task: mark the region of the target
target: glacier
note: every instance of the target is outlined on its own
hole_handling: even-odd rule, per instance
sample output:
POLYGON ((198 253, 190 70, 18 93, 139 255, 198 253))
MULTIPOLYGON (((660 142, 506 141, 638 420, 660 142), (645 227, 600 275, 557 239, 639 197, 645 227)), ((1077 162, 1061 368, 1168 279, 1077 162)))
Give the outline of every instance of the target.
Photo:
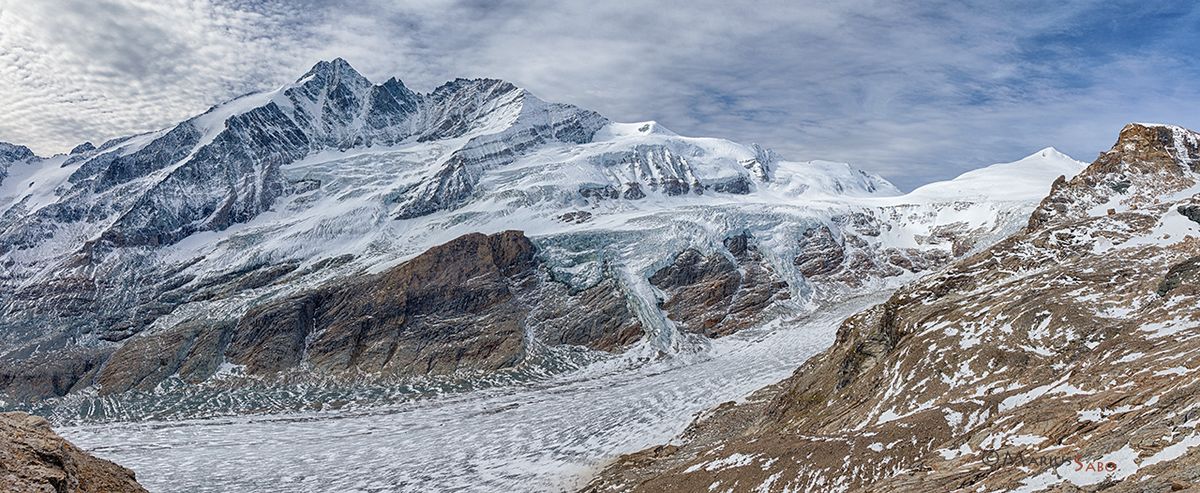
POLYGON ((20 146, 0 145, 0 374, 0 383, 27 393, 0 392, 0 408, 33 410, 52 418, 74 442, 134 469, 152 491, 271 490, 283 485, 299 491, 562 489, 571 486, 606 458, 667 440, 683 429, 694 414, 774 382, 832 342, 838 322, 899 286, 1017 231, 1057 176, 1074 177, 1085 165, 1051 148, 903 194, 883 178, 839 162, 787 160, 760 146, 678 135, 654 121, 622 123, 574 106, 547 102, 505 81, 456 79, 421 95, 394 78, 376 85, 339 59, 318 64, 292 84, 234 99, 170 128, 79 147, 65 155, 38 157, 20 146), (488 374, 462 372, 411 379, 364 373, 343 378, 300 369, 280 380, 251 374, 227 361, 201 383, 169 378, 150 390, 106 395, 94 380, 115 350, 188 323, 233 321, 253 308, 316 288, 386 271, 467 233, 497 233, 514 228, 529 236, 549 277, 577 291, 611 281, 633 309, 645 335, 630 347, 608 352, 542 341, 532 326, 522 342, 526 360, 516 367, 488 374), (661 307, 666 294, 649 279, 688 249, 712 258, 733 257, 727 242, 735 236, 751 243, 791 296, 772 304, 749 329, 714 339, 681 330, 661 307))

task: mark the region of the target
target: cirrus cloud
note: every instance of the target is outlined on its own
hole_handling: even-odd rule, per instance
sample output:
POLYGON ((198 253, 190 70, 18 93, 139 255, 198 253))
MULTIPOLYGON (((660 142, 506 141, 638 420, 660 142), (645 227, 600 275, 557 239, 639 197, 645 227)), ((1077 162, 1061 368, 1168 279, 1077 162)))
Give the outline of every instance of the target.
POLYGON ((161 128, 238 94, 270 88, 294 79, 316 60, 342 56, 374 80, 397 76, 416 89, 427 90, 455 76, 507 78, 548 100, 574 103, 623 121, 654 119, 682 134, 717 136, 774 147, 787 158, 842 160, 882 174, 906 189, 996 161, 1014 160, 1051 144, 1085 161, 1110 144, 1120 126, 1129 121, 1165 121, 1196 127, 1200 122, 1190 108, 1200 95, 1196 53, 1198 12, 1192 5, 1137 2, 892 2, 857 0, 842 2, 679 2, 470 1, 426 0, 408 2, 314 1, 124 0, 31 2, 0 0, 0 139, 25 144, 44 154, 63 151, 78 143, 161 128))

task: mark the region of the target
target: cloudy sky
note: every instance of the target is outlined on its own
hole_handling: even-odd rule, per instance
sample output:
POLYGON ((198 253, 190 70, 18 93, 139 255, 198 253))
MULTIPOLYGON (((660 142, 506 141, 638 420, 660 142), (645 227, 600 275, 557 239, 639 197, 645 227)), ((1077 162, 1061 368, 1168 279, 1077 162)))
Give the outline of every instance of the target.
POLYGON ((905 189, 990 163, 1014 160, 1050 145, 1087 162, 1109 146, 1123 123, 1152 120, 1200 128, 1200 9, 1180 1, 915 2, 879 1, 801 2, 659 1, 411 1, 85 0, 0 0, 0 140, 27 145, 42 155, 65 151, 77 144, 161 128, 235 95, 272 88, 295 79, 317 60, 341 56, 374 81, 394 76, 422 92, 455 77, 491 77, 509 80, 548 100, 582 105, 621 121, 655 120, 683 135, 722 137, 774 147, 784 158, 841 160, 883 175, 905 189))

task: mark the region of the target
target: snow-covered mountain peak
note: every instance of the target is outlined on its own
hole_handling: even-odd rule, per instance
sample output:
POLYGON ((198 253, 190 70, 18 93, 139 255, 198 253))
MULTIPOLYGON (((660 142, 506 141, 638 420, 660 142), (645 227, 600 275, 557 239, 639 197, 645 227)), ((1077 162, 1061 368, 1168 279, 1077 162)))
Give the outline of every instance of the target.
POLYGON ((679 135, 653 120, 648 121, 625 123, 614 123, 605 128, 603 135, 596 136, 598 138, 614 138, 626 136, 649 135, 677 136, 679 135))
MULTIPOLYGON (((289 89, 284 92, 294 99, 300 97, 304 97, 312 99, 322 96, 332 99, 351 97, 361 97, 361 93, 373 86, 372 82, 361 74, 340 57, 330 62, 323 61, 318 63, 289 89)), ((340 108, 346 110, 351 108, 340 108)))
MULTIPOLYGON (((779 161, 771 168, 772 178, 771 188, 780 191, 784 196, 796 198, 802 197, 888 197, 901 195, 901 191, 883 177, 854 168, 848 163, 815 160, 804 162, 795 162, 779 161)), ((773 155, 772 151, 753 146, 768 155, 773 155)))
POLYGON ((1052 146, 1044 148, 1033 154, 1032 154, 1026 158, 1032 157, 1036 155, 1040 156, 1044 158, 1050 158, 1069 159, 1074 160, 1070 156, 1063 152, 1052 146))
POLYGON ((33 152, 27 147, 4 142, 0 142, 0 162, 9 162, 22 161, 34 158, 35 156, 33 152))
POLYGON ((1123 128, 1111 149, 1103 153, 1074 178, 1055 182, 1050 194, 1033 214, 1029 223, 1029 228, 1040 228, 1059 223, 1075 221, 1091 217, 1116 214, 1156 203, 1170 202, 1181 196, 1193 194, 1200 183, 1200 134, 1188 129, 1174 125, 1131 123, 1123 128))
POLYGON ((68 154, 73 155, 81 154, 92 151, 96 149, 95 145, 88 141, 84 142, 74 147, 70 150, 68 154))
POLYGON ((1049 193, 1049 184, 1061 175, 1069 179, 1082 171, 1088 164, 1076 160, 1052 147, 1047 147, 1017 161, 995 164, 966 172, 951 180, 936 182, 919 187, 909 194, 908 198, 938 201, 971 200, 983 199, 1009 201, 1024 201, 1037 200, 1049 193))
POLYGON ((465 78, 457 78, 444 83, 433 90, 429 95, 432 99, 440 101, 457 97, 477 97, 483 99, 488 99, 497 95, 501 95, 515 91, 524 91, 511 83, 500 79, 482 78, 469 79, 465 78))
POLYGON ((369 82, 365 77, 350 65, 347 61, 339 57, 332 60, 323 60, 318 62, 307 72, 295 81, 299 85, 314 80, 320 80, 327 84, 331 81, 345 79, 351 81, 356 81, 369 82))

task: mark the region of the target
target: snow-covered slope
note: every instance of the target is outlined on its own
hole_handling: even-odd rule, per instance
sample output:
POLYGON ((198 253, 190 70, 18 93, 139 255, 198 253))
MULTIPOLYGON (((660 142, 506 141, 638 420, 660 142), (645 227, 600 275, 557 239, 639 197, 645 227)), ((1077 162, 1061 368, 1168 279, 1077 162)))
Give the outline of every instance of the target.
POLYGON ((946 234, 953 229, 969 229, 981 235, 975 239, 975 247, 984 247, 1023 228, 1031 210, 1030 205, 1041 200, 1050 189, 1050 184, 1060 176, 1070 180, 1088 166, 1052 148, 1046 148, 1015 162, 995 164, 963 173, 954 179, 926 184, 905 195, 870 201, 878 206, 908 212, 909 221, 899 221, 905 234, 889 240, 898 246, 911 245, 909 238, 935 238, 946 234))
POLYGON ((972 199, 1025 201, 1038 201, 1048 193, 1047 180, 1062 175, 1069 179, 1081 171, 1086 164, 1075 160, 1050 146, 1015 162, 997 164, 966 172, 952 180, 927 184, 916 189, 907 196, 911 199, 938 200, 967 200, 972 199))

